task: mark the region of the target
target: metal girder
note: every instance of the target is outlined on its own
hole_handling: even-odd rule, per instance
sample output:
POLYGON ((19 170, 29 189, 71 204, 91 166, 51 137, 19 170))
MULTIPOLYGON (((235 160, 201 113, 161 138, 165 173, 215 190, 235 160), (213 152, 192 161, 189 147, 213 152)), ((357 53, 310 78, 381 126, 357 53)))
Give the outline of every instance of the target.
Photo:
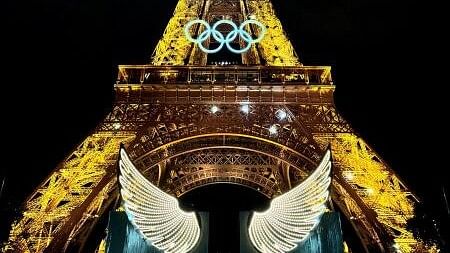
POLYGON ((407 230, 406 226, 408 220, 414 216, 414 204, 417 200, 414 196, 387 165, 363 140, 353 133, 326 134, 324 135, 318 134, 314 137, 321 143, 331 143, 334 158, 337 165, 341 171, 341 175, 345 180, 364 202, 366 206, 375 212, 377 221, 382 224, 384 230, 393 240, 402 252, 411 252, 418 244, 411 231, 407 230))
POLYGON ((190 154, 179 157, 173 162, 174 166, 188 166, 201 164, 210 165, 240 165, 248 167, 256 166, 257 167, 263 166, 274 167, 272 166, 278 167, 276 159, 266 156, 249 152, 235 150, 231 151, 227 150, 210 150, 208 149, 202 152, 194 152, 190 154))
MULTIPOLYGON (((165 180, 164 188, 176 195, 180 196, 191 190, 201 185, 217 182, 227 182, 246 185, 259 191, 269 197, 280 194, 289 189, 285 182, 290 179, 284 178, 281 172, 281 168, 280 163, 286 164, 278 158, 273 157, 259 153, 241 149, 220 149, 206 149, 185 154, 174 159, 170 167, 170 171, 165 180)), ((306 177, 307 173, 302 176, 306 177)))
POLYGON ((280 186, 277 181, 271 180, 270 176, 272 175, 269 170, 261 171, 260 170, 254 171, 247 167, 239 166, 228 167, 224 166, 208 166, 200 165, 197 167, 192 167, 186 172, 188 168, 178 169, 178 172, 184 172, 187 174, 182 177, 175 177, 167 181, 168 186, 167 191, 172 193, 177 196, 180 196, 189 191, 202 186, 219 182, 222 183, 224 182, 238 184, 250 187, 260 192, 270 198, 275 195, 279 195, 282 191, 280 186), (266 176, 262 174, 269 174, 266 176))
POLYGON ((130 86, 138 90, 141 86, 148 87, 168 86, 169 90, 174 88, 175 85, 183 86, 187 83, 193 88, 201 86, 214 85, 220 86, 223 85, 235 85, 244 87, 248 86, 279 87, 289 87, 289 85, 294 85, 303 87, 309 85, 316 88, 324 86, 332 86, 331 69, 329 66, 286 66, 282 67, 272 66, 217 66, 213 65, 203 66, 155 66, 147 64, 145 65, 120 65, 116 87, 126 87, 130 86))
MULTIPOLYGON (((262 57, 268 66, 296 66, 301 65, 294 48, 288 37, 287 37, 280 21, 276 15, 270 0, 246 0, 249 15, 254 17, 267 26, 267 31, 265 36, 258 46, 262 57)), ((258 35, 257 31, 255 35, 258 35)))
POLYGON ((330 104, 309 104, 291 105, 287 105, 287 108, 305 125, 312 134, 319 133, 352 133, 354 132, 350 125, 345 120, 337 111, 333 104, 329 103, 330 104))
POLYGON ((164 105, 164 120, 160 123, 149 124, 145 129, 140 132, 143 134, 138 137, 141 141, 131 144, 132 150, 129 155, 139 163, 142 159, 142 156, 158 147, 179 139, 211 134, 224 134, 228 133, 241 134, 250 137, 255 137, 264 138, 282 144, 307 158, 306 160, 316 161, 320 158, 319 149, 299 122, 295 122, 288 116, 282 120, 277 120, 277 113, 285 107, 274 105, 249 105, 249 112, 244 114, 241 110, 241 104, 218 105, 219 111, 211 113, 211 105, 206 104, 178 105, 164 105), (277 134, 271 134, 269 130, 273 125, 277 130, 277 134))
POLYGON ((17 220, 12 226, 5 252, 44 252, 54 241, 55 236, 59 236, 65 233, 66 237, 61 239, 66 240, 69 235, 77 232, 67 223, 78 215, 71 225, 76 226, 82 226, 85 221, 82 214, 91 215, 97 211, 103 200, 101 196, 107 196, 103 194, 99 195, 99 192, 105 192, 105 185, 100 184, 108 172, 114 171, 115 157, 120 143, 129 141, 132 136, 117 133, 113 134, 94 134, 90 136, 72 153, 58 167, 35 191, 27 200, 24 207, 23 217, 17 220), (79 210, 84 204, 87 209, 79 210))
POLYGON ((199 17, 204 4, 204 0, 179 0, 172 17, 167 26, 162 37, 157 44, 152 56, 152 64, 157 65, 184 65, 191 47, 191 43, 186 38, 184 34, 184 27, 188 21, 199 17))

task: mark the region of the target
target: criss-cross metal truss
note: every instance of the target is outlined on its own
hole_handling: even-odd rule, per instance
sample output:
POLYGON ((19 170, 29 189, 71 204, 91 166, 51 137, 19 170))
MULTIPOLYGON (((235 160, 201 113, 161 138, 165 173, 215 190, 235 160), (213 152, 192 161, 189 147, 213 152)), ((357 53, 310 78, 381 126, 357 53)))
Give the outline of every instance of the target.
POLYGON ((288 37, 287 37, 280 21, 276 15, 270 0, 248 0, 247 3, 248 12, 267 26, 267 34, 260 44, 261 54, 267 65, 274 66, 296 66, 301 65, 294 48, 288 37))
POLYGON ((190 19, 195 19, 199 17, 205 1, 187 0, 179 0, 172 17, 169 22, 164 32, 163 36, 159 41, 156 46, 152 56, 152 64, 157 65, 183 65, 191 47, 190 42, 184 37, 184 27, 190 19))
POLYGON ((115 170, 114 166, 118 147, 121 142, 127 142, 132 139, 132 135, 125 133, 94 133, 83 141, 55 170, 35 191, 25 202, 23 216, 14 223, 11 230, 8 244, 3 248, 7 252, 42 252, 46 249, 50 252, 59 252, 64 249, 70 244, 72 238, 83 236, 82 231, 86 231, 95 226, 98 214, 102 213, 111 200, 111 190, 115 187, 113 174, 115 170), (59 246, 53 251, 49 251, 51 243, 55 244, 57 241, 59 246), (55 240, 55 234, 59 235, 55 240))
MULTIPOLYGON (((333 157, 333 173, 332 200, 353 226, 367 252, 410 252, 421 244, 406 227, 407 220, 414 216, 413 206, 417 200, 386 163, 358 135, 336 110, 333 100, 334 89, 329 66, 302 66, 268 0, 179 0, 176 10, 154 52, 151 65, 119 66, 119 74, 115 89, 116 96, 113 109, 97 127, 50 175, 25 202, 23 215, 14 222, 4 252, 83 252, 83 248, 98 220, 117 198, 116 161, 120 143, 124 143, 134 163, 149 180, 167 192, 179 196, 205 184, 224 182, 239 184, 254 188, 270 198, 287 191, 303 180, 317 165, 327 146, 331 146, 333 157), (219 18, 228 18, 238 23, 250 17, 256 18, 268 27, 266 38, 242 56, 243 66, 206 66, 208 56, 186 40, 182 34, 183 27, 191 19, 200 18, 210 21, 219 18)), ((248 32, 257 33, 257 29, 248 26, 248 32)), ((98 251, 104 252, 104 241, 98 251)))
POLYGON ((272 196, 276 194, 281 194, 283 190, 287 189, 280 173, 281 169, 281 163, 275 158, 265 155, 248 151, 244 149, 233 149, 218 148, 214 149, 204 149, 176 157, 166 168, 171 168, 166 172, 165 181, 159 182, 161 187, 177 196, 179 196, 197 187, 218 182, 228 182, 247 186, 256 189, 260 189, 262 193, 268 196, 272 196))

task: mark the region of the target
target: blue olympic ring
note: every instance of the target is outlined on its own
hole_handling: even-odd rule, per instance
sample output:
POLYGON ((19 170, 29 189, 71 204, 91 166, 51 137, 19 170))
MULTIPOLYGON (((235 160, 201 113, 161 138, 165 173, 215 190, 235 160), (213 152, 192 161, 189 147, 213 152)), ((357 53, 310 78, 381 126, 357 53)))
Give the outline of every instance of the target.
POLYGON ((198 19, 190 21, 186 24, 184 30, 186 38, 191 42, 197 44, 200 49, 204 52, 210 54, 217 53, 222 49, 225 44, 228 50, 234 53, 239 54, 243 53, 247 51, 251 48, 252 43, 256 43, 260 42, 263 38, 266 31, 266 27, 262 24, 256 20, 251 19, 245 21, 238 27, 233 21, 229 20, 219 20, 211 27, 207 22, 203 20, 198 19), (205 29, 196 39, 191 36, 190 32, 190 28, 196 24, 204 25, 205 29), (259 27, 260 31, 257 38, 253 39, 250 33, 245 30, 245 27, 249 24, 253 24, 259 27), (220 43, 218 47, 214 49, 210 49, 206 48, 202 43, 212 36, 219 43, 220 43), (236 49, 231 46, 230 42, 234 41, 238 36, 248 44, 242 49, 236 49), (225 36, 217 30, 217 27, 223 24, 231 26, 232 30, 225 36))

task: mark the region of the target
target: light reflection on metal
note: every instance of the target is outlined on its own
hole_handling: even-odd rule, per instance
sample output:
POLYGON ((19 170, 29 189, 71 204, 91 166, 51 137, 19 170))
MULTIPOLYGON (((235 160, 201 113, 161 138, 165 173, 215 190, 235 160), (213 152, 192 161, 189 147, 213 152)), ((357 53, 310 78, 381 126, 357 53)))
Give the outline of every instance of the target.
POLYGON ((352 181, 354 177, 352 172, 350 171, 345 171, 347 172, 343 172, 343 173, 344 179, 345 177, 348 181, 352 181))

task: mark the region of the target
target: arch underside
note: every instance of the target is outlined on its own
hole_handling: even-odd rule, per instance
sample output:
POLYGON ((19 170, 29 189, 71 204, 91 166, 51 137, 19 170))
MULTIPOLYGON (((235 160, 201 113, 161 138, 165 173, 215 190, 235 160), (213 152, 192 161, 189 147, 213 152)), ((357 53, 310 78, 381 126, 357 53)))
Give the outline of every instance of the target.
MULTIPOLYGON (((330 105, 302 105, 298 106, 253 104, 249 113, 244 115, 239 109, 240 104, 221 104, 219 112, 211 113, 211 105, 198 105, 179 106, 171 107, 169 115, 173 112, 180 112, 164 118, 172 120, 146 127, 135 141, 129 146, 130 154, 137 166, 145 170, 155 166, 169 168, 165 162, 171 158, 186 154, 190 151, 207 150, 213 147, 240 150, 244 149, 277 158, 278 162, 278 178, 269 180, 241 168, 230 172, 225 177, 223 171, 209 167, 201 170, 193 170, 181 179, 173 181, 170 187, 164 189, 178 196, 190 189, 214 182, 236 182, 255 187, 268 196, 273 196, 287 190, 306 174, 313 170, 328 144, 332 146, 334 162, 333 199, 355 228, 368 251, 379 250, 389 250, 393 243, 399 243, 405 251, 411 250, 415 242, 411 232, 405 229, 406 223, 413 213, 412 207, 413 197, 395 175, 373 151, 344 124, 342 119, 330 105), (288 112, 288 116, 282 120, 276 117, 280 109, 288 112), (271 134, 269 129, 275 123, 278 129, 277 134, 271 134), (289 174, 285 170, 297 172, 297 178, 289 178, 289 174)), ((164 180, 159 175, 160 182, 164 188, 164 180)))
MULTIPOLYGON (((236 183, 251 187, 261 192, 267 196, 272 197, 288 190, 313 170, 325 149, 326 145, 319 145, 298 121, 291 115, 282 121, 278 120, 278 134, 271 134, 269 130, 279 109, 290 110, 282 106, 254 106, 252 112, 247 115, 242 115, 235 105, 230 106, 221 105, 220 112, 214 114, 209 111, 210 106, 204 106, 196 105, 191 107, 193 115, 198 121, 157 124, 146 127, 136 139, 128 148, 130 155, 138 167, 151 179, 162 188, 178 197, 193 189, 210 183, 225 182, 236 183), (236 154, 249 152, 255 155, 267 157, 276 161, 270 166, 252 166, 237 163, 232 166, 220 165, 218 161, 223 150, 231 150, 236 154), (186 164, 188 165, 177 164, 180 158, 206 156, 210 152, 210 163, 186 164), (264 119, 263 123, 256 119, 264 119), (259 116, 264 111, 264 117, 259 116), (179 177, 181 171, 183 175, 179 177)), ((378 244, 379 238, 376 220, 373 216, 368 218, 366 213, 369 209, 347 183, 340 176, 335 176, 333 196, 335 201, 352 223, 365 244, 378 244), (358 220, 352 220, 352 217, 365 217, 358 220)), ((190 110, 182 112, 186 115, 191 114, 190 110)))
MULTIPOLYGON (((229 127, 236 132, 222 132, 227 126, 213 128, 205 126, 198 131, 184 131, 180 129, 174 132, 179 138, 146 152, 142 150, 141 144, 137 141, 130 144, 130 153, 135 163, 147 177, 162 188, 176 196, 180 196, 196 188, 213 183, 234 183, 253 188, 270 198, 287 191, 305 178, 317 165, 317 160, 312 160, 305 155, 274 140, 280 136, 263 135, 253 136, 241 133, 248 130, 242 127, 237 126, 229 127), (235 160, 231 164, 230 159, 234 156, 235 160), (186 134, 185 136, 180 135, 180 131, 186 134), (262 161, 255 164, 255 159, 262 161), (193 134, 208 132, 208 134, 193 134)), ((352 213, 346 212, 349 206, 341 201, 346 198, 354 199, 354 193, 348 185, 335 175, 333 185, 333 200, 343 212, 350 221, 356 212, 361 218, 367 208, 360 200, 353 201, 351 208, 352 213)), ((364 244, 368 244, 372 238, 379 238, 371 221, 365 219, 365 223, 351 222, 364 244), (366 234, 362 231, 371 231, 373 234, 366 234), (367 230, 368 226, 372 230, 367 230)), ((288 141, 289 145, 297 145, 297 150, 309 150, 305 148, 298 148, 301 144, 288 141)), ((316 149, 318 158, 324 152, 325 147, 316 149)), ((254 130, 255 133, 262 133, 261 129, 258 131, 254 130)))

